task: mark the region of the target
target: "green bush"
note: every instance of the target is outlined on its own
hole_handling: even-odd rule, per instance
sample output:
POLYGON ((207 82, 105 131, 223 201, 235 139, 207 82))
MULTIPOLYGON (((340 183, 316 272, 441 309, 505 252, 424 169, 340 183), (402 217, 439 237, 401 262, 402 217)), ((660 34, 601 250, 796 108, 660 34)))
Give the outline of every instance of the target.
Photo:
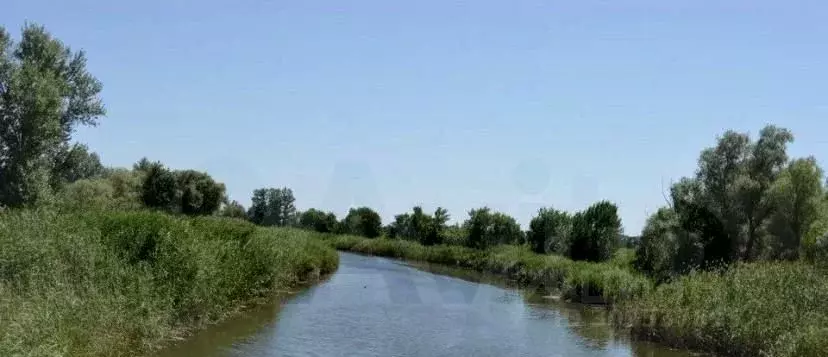
POLYGON ((130 212, 108 213, 100 211, 72 214, 62 214, 46 210, 0 212, 0 304, 0 356, 131 356, 143 354, 200 326, 217 321, 245 304, 337 269, 338 257, 333 249, 313 238, 312 233, 295 230, 256 228, 244 221, 203 217, 194 219, 178 218, 155 212, 130 212))
POLYGON ((614 316, 618 324, 631 327, 635 336, 663 342, 675 347, 713 352, 731 356, 823 356, 828 349, 828 278, 828 272, 803 263, 766 263, 739 264, 722 273, 714 272, 696 272, 660 286, 640 299, 627 301, 617 306, 614 316))
POLYGON ((607 201, 602 201, 592 205, 583 212, 576 213, 572 219, 568 251, 569 257, 575 260, 583 260, 595 262, 608 261, 620 244, 621 223, 617 213, 617 205, 607 201))

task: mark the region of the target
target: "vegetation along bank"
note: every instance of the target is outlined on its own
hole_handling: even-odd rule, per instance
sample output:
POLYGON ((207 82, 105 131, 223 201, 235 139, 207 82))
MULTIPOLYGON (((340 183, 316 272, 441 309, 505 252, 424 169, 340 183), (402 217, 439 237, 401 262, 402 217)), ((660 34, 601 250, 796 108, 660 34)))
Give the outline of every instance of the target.
POLYGON ((263 187, 252 192, 250 208, 228 199, 224 184, 198 170, 176 169, 143 158, 130 168, 104 167, 98 155, 71 138, 78 127, 96 124, 106 113, 99 97, 102 85, 86 70, 84 53, 74 52, 40 26, 26 25, 18 43, 0 28, 0 322, 0 356, 85 356, 140 355, 253 302, 335 270, 338 258, 332 247, 356 252, 447 264, 503 274, 526 284, 560 289, 563 297, 576 301, 609 303, 617 326, 630 329, 633 335, 675 346, 735 356, 824 356, 828 350, 828 202, 824 173, 813 157, 789 158, 786 147, 795 139, 789 130, 768 124, 756 135, 727 130, 699 154, 697 170, 671 186, 664 206, 652 215, 639 236, 624 235, 616 203, 601 200, 575 213, 550 207, 540 209, 524 230, 510 215, 487 207, 474 208, 454 224, 448 211, 439 207, 429 213, 420 205, 384 224, 379 213, 369 207, 352 207, 344 217, 317 209, 298 210, 291 188, 263 187))

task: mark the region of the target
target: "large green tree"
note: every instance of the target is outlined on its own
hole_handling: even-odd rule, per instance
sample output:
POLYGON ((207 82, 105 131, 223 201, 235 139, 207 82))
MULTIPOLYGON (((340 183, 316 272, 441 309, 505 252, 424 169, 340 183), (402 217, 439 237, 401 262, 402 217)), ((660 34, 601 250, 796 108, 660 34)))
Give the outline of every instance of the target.
POLYGON ((89 151, 87 146, 82 144, 75 144, 67 148, 62 148, 54 158, 52 170, 52 186, 56 189, 66 184, 80 180, 94 178, 103 175, 105 170, 97 154, 89 151))
POLYGON ((469 210, 469 217, 464 223, 464 228, 468 235, 466 241, 466 245, 473 248, 483 249, 500 244, 520 244, 524 237, 519 225, 514 218, 502 213, 492 211, 488 206, 476 209, 469 210))
POLYGON ((382 227, 381 218, 377 212, 368 207, 359 207, 357 208, 351 208, 341 224, 343 233, 358 235, 370 238, 375 238, 380 236, 382 232, 382 227))
POLYGON ((180 212, 189 215, 209 215, 216 212, 226 200, 225 193, 226 189, 224 184, 216 181, 206 173, 193 170, 185 170, 176 172, 177 184, 180 200, 180 212))
POLYGON ((569 255, 573 260, 604 261, 610 259, 620 243, 619 239, 621 232, 621 221, 617 214, 617 206, 609 201, 600 201, 587 208, 585 211, 576 213, 572 219, 572 229, 569 241, 569 255))
POLYGON ((178 211, 179 194, 178 185, 176 174, 159 162, 154 162, 149 166, 147 171, 144 176, 141 191, 141 200, 145 206, 152 208, 170 211, 178 211))
POLYGON ((299 214, 299 223, 300 227, 323 233, 332 233, 336 232, 338 223, 337 219, 334 213, 330 212, 323 212, 323 211, 312 208, 299 214))
POLYGON ((529 230, 527 233, 527 240, 531 248, 534 252, 543 254, 552 252, 559 253, 566 253, 567 242, 571 228, 571 218, 567 212, 557 210, 553 208, 541 208, 536 216, 530 221, 529 230))
POLYGON ((254 190, 252 198, 252 204, 249 210, 248 215, 252 222, 260 225, 271 226, 287 226, 292 224, 296 218, 295 198, 291 189, 284 187, 282 188, 263 188, 254 190))
POLYGON ((822 184, 823 172, 813 157, 792 160, 771 187, 771 201, 775 208, 773 215, 768 226, 768 230, 772 237, 766 246, 766 255, 772 259, 798 259, 801 245, 804 236, 819 217, 824 191, 822 184))
POLYGON ((23 27, 20 42, 14 43, 4 28, 0 27, 0 204, 15 207, 35 203, 51 194, 51 185, 56 157, 69 148, 68 143, 78 125, 95 125, 99 117, 105 114, 104 108, 98 96, 102 87, 101 83, 86 71, 86 57, 82 51, 74 52, 67 46, 53 37, 41 26, 28 24, 23 27))

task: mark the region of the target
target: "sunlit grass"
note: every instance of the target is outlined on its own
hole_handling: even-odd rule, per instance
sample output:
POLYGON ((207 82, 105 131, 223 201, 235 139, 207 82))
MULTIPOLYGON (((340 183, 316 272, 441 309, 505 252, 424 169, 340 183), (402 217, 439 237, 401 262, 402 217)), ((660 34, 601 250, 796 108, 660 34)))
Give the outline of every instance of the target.
POLYGON ((171 340, 178 339, 194 328, 218 321, 242 306, 335 270, 339 258, 333 249, 311 238, 314 233, 292 230, 258 228, 242 221, 212 218, 189 219, 148 212, 58 214, 48 211, 14 211, 0 214, 0 356, 134 356, 148 352, 171 340))
POLYGON ((825 356, 828 352, 828 272, 803 263, 766 262, 736 265, 724 273, 700 272, 679 278, 675 282, 663 285, 640 299, 626 302, 617 307, 614 315, 617 323, 631 327, 636 336, 666 343, 672 346, 715 352, 731 356, 825 356))

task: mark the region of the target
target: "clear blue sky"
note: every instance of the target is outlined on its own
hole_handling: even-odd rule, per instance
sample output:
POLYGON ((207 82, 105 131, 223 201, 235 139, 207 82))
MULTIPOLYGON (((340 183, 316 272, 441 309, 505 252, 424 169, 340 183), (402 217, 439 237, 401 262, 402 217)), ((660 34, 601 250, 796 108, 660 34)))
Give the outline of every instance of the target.
POLYGON ((609 199, 619 204, 626 233, 638 234, 647 216, 663 203, 670 181, 694 172, 698 153, 726 128, 755 133, 767 122, 791 128, 797 137, 790 151, 793 156, 816 155, 824 167, 828 154, 828 7, 824 1, 445 1, 218 1, 214 0, 82 1, 5 0, 0 8, 0 23, 16 35, 25 20, 40 23, 74 48, 87 50, 90 70, 104 83, 103 97, 109 112, 98 128, 84 129, 75 137, 100 153, 106 165, 128 166, 144 155, 173 167, 203 169, 227 184, 230 197, 247 205, 253 188, 284 185, 294 189, 299 209, 317 207, 341 213, 354 204, 378 208, 385 221, 419 203, 429 210, 442 204, 456 219, 465 219, 467 209, 484 205, 515 215, 524 226, 540 205, 576 211, 599 199, 609 199))

